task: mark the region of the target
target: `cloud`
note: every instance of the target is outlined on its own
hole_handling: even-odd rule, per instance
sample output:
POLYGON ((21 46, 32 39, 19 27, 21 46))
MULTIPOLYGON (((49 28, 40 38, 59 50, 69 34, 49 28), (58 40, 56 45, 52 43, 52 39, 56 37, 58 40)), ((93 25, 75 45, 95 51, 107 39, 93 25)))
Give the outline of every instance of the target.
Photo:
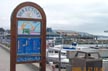
MULTIPOLYGON (((44 10, 47 16, 47 26, 50 27, 51 27, 55 29, 62 29, 79 31, 83 32, 84 31, 90 33, 96 34, 100 32, 101 34, 105 34, 102 32, 105 30, 107 30, 108 24, 107 26, 108 14, 108 0, 46 0, 48 1, 44 0, 27 0, 30 1, 34 2, 40 5, 44 10)), ((10 27, 10 17, 12 12, 15 7, 21 3, 27 1, 25 0, 2 0, 1 4, 0 2, 0 7, 2 10, 0 15, 1 19, 0 17, 0 23, 4 24, 1 26, 0 27, 4 26, 5 27, 10 27), (7 24, 9 25, 4 25, 7 24)))

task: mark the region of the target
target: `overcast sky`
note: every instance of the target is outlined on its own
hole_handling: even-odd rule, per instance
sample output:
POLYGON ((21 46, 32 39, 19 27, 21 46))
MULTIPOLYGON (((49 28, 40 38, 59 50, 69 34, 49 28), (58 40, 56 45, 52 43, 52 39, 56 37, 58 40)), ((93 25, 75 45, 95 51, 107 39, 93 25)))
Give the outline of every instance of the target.
MULTIPOLYGON (((108 33, 104 33, 104 30, 108 30, 108 0, 27 0, 30 1, 34 2, 41 6, 44 10, 46 14, 47 18, 47 27, 50 27, 54 29, 58 29, 69 30, 81 32, 86 32, 97 35, 108 35, 108 33)), ((10 29, 10 17, 12 12, 15 7, 21 3, 27 1, 25 0, 1 0, 0 5, 0 27, 2 27, 6 29, 10 29)))

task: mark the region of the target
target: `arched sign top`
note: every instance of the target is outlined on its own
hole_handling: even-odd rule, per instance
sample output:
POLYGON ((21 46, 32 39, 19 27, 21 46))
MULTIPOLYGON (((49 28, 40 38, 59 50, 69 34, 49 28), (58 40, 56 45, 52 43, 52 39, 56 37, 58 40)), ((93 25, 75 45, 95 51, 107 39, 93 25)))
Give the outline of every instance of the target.
POLYGON ((15 8, 12 15, 12 19, 13 17, 16 18, 21 18, 34 19, 42 19, 46 20, 46 16, 43 10, 39 5, 32 2, 25 2, 23 3, 22 3, 15 8))
POLYGON ((17 13, 17 18, 29 18, 38 19, 42 19, 42 15, 41 14, 37 9, 32 6, 24 6, 26 7, 22 7, 17 13))

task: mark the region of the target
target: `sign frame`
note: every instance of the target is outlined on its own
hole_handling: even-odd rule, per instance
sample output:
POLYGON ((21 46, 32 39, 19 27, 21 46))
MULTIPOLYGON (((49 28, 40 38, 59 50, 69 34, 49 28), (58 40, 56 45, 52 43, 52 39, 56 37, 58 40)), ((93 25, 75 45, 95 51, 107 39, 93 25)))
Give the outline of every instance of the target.
POLYGON ((33 63, 37 62, 40 63, 40 71, 46 71, 46 16, 44 11, 38 4, 31 2, 25 2, 20 4, 14 9, 14 10, 11 16, 11 41, 10 56, 10 71, 16 71, 16 64, 27 63, 33 63), (41 54, 40 52, 41 60, 40 61, 36 61, 24 62, 17 63, 16 61, 17 57, 17 42, 18 34, 17 29, 18 31, 17 27, 18 28, 17 22, 19 21, 17 20, 22 20, 33 21, 37 21, 41 22, 41 36, 40 34, 41 42, 41 54), (39 19, 35 18, 29 18, 23 17, 25 18, 21 17, 22 18, 18 17, 17 18, 17 14, 20 9, 26 6, 31 6, 37 9, 40 13, 42 17, 43 18, 37 18, 39 19))

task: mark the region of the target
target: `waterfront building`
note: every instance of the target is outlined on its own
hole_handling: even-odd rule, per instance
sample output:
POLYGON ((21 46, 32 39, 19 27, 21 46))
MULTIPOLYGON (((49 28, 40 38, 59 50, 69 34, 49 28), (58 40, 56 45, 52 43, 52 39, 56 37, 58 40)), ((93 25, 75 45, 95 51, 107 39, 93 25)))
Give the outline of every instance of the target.
POLYGON ((60 38, 60 35, 55 31, 51 29, 53 28, 47 28, 46 31, 47 35, 46 33, 46 39, 49 40, 53 40, 55 38, 60 38))
MULTIPOLYGON (((97 35, 98 36, 94 35, 84 32, 79 32, 68 30, 55 30, 51 28, 47 28, 46 31, 46 40, 50 40, 51 42, 55 42, 54 41, 58 44, 71 44, 72 42, 76 42, 80 44, 81 42, 81 44, 85 43, 89 43, 87 44, 92 43, 97 43, 98 40, 101 44, 101 42, 105 43, 103 42, 107 43, 108 42, 107 39, 108 37, 106 36, 107 37, 104 36, 100 37, 97 35)), ((4 42, 2 41, 6 40, 4 41, 8 42, 10 41, 10 30, 5 30, 2 28, 0 28, 0 41, 4 42)))
POLYGON ((0 41, 1 43, 4 38, 4 31, 6 31, 2 28, 0 28, 0 41))

